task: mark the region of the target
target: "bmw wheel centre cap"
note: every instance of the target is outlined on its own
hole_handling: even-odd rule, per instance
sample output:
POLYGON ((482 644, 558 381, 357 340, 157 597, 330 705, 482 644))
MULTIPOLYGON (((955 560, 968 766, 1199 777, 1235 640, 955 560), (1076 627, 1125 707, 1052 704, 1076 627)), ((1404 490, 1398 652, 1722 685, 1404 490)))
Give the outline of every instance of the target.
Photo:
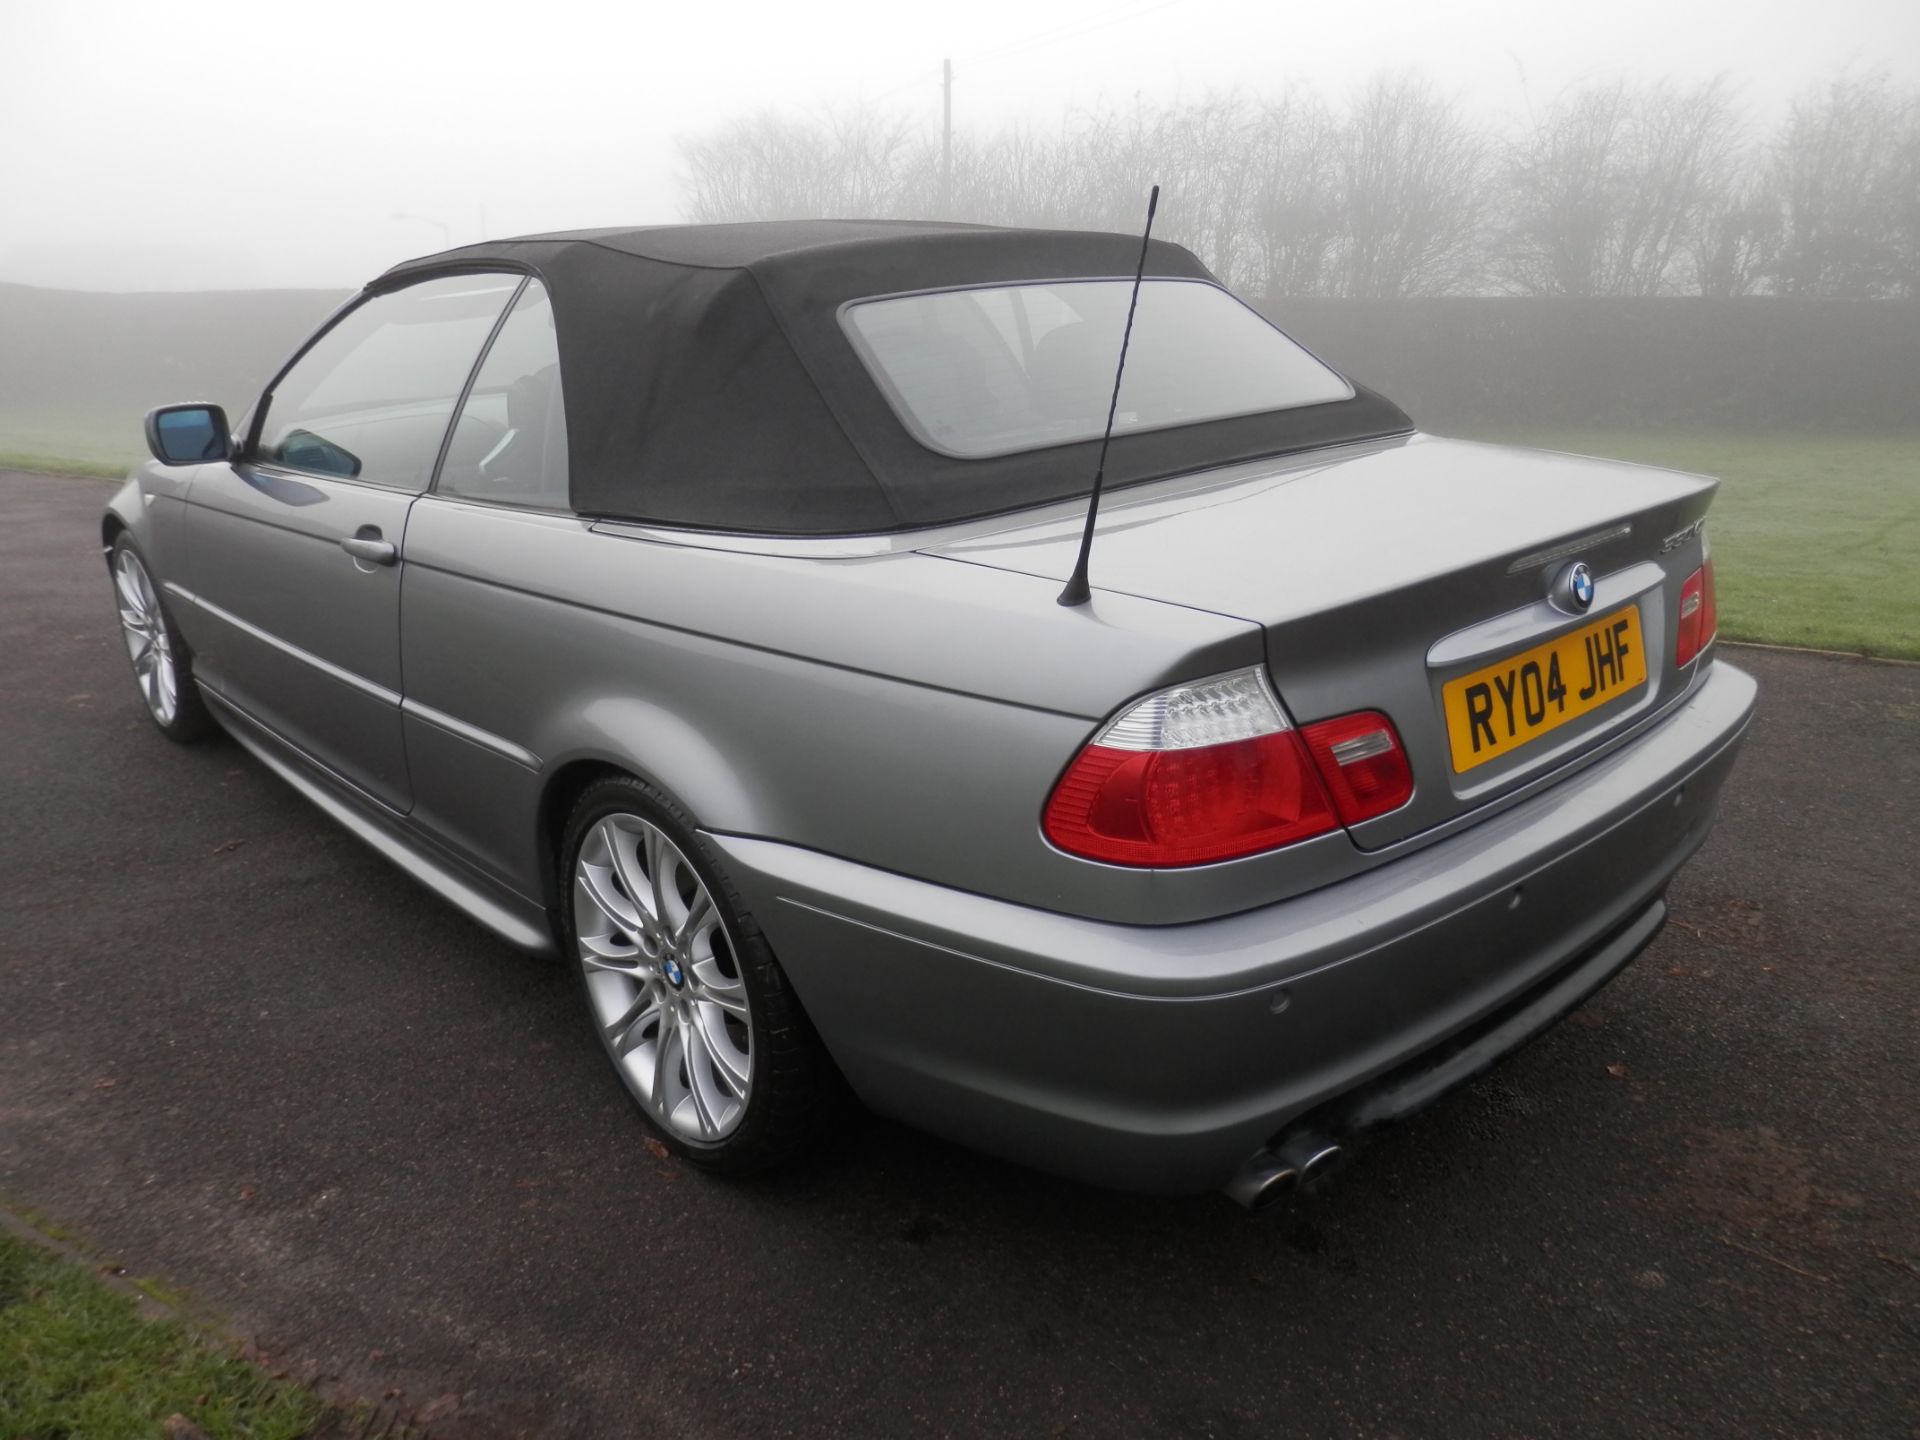
POLYGON ((663 970, 666 979, 676 988, 682 987, 684 979, 684 972, 678 961, 669 957, 664 963, 663 970))
POLYGON ((1590 571, 1584 562, 1575 562, 1564 569, 1554 580, 1550 597, 1556 607, 1573 614, 1585 613, 1592 606, 1596 591, 1595 583, 1590 571))

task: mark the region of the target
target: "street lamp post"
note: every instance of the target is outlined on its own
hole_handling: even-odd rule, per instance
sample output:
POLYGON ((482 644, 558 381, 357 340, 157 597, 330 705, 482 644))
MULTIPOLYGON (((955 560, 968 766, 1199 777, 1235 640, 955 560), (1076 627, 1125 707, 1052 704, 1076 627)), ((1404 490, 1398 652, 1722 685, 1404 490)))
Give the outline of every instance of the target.
POLYGON ((444 221, 431 217, 404 212, 394 212, 390 218, 395 222, 411 221, 432 225, 438 228, 442 236, 442 249, 451 248, 450 235, 450 228, 444 221))

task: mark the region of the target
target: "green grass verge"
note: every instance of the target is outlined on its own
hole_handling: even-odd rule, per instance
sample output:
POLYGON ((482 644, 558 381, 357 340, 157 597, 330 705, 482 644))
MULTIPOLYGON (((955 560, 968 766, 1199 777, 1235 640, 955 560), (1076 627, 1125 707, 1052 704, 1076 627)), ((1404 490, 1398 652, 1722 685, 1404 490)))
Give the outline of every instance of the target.
POLYGON ((32 468, 56 468, 66 472, 122 474, 146 455, 141 412, 129 406, 126 410, 24 406, 0 394, 0 459, 24 469, 27 458, 40 462, 32 468))
POLYGON ((1920 436, 1672 433, 1609 431, 1504 431, 1475 437, 1713 474, 1723 482, 1709 515, 1721 637, 1920 660, 1920 604, 1915 604, 1912 578, 1920 569, 1920 436))
POLYGON ((91 477, 118 479, 125 476, 132 467, 125 464, 117 464, 77 459, 67 456, 15 451, 0 449, 0 469, 9 469, 91 477))
POLYGON ((297 1440, 322 1422, 324 1407, 307 1389, 269 1377, 256 1366, 225 1353, 177 1321, 143 1319, 131 1299, 107 1287, 76 1262, 0 1230, 0 1434, 11 1440, 154 1440, 168 1416, 183 1415, 213 1440, 297 1440))

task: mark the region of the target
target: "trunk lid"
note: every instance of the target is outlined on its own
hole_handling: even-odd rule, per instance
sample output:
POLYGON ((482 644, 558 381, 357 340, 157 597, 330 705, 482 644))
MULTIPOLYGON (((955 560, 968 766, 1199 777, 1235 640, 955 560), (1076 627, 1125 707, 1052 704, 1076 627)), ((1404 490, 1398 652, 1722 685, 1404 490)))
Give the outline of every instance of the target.
MULTIPOLYGON (((1415 795, 1402 809, 1354 827, 1355 843, 1374 850, 1442 825, 1577 761, 1644 722, 1679 697, 1704 659, 1678 670, 1672 663, 1680 586, 1702 560, 1701 521, 1717 484, 1710 478, 1582 457, 1418 436, 1405 440, 1248 467, 1107 498, 1092 552, 1093 618, 1101 591, 1120 592, 1244 619, 1263 628, 1274 687, 1297 725, 1359 710, 1381 710, 1393 720, 1414 769, 1415 795), (1586 564, 1595 593, 1585 609, 1565 598, 1568 566, 1586 564), (1646 678, 1634 684, 1616 653, 1637 643, 1646 678), (1543 730, 1525 724, 1530 708, 1551 720, 1543 730), (1538 649, 1531 679, 1521 660, 1538 649), (1596 664, 1601 682, 1583 703, 1596 664), (1558 709, 1545 691, 1559 680, 1558 709)), ((932 547, 947 558, 1063 579, 1073 565, 1081 521, 1056 519, 932 547)))

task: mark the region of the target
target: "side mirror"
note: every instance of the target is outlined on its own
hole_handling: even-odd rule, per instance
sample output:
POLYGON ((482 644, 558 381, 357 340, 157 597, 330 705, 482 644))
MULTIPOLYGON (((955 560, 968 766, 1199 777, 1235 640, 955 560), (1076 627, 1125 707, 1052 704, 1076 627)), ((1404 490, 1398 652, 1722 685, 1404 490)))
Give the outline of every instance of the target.
POLYGON ((221 406, 201 402, 159 407, 149 412, 145 419, 145 434, 150 451, 162 464, 177 465, 196 464, 227 459, 233 452, 228 420, 221 406))

